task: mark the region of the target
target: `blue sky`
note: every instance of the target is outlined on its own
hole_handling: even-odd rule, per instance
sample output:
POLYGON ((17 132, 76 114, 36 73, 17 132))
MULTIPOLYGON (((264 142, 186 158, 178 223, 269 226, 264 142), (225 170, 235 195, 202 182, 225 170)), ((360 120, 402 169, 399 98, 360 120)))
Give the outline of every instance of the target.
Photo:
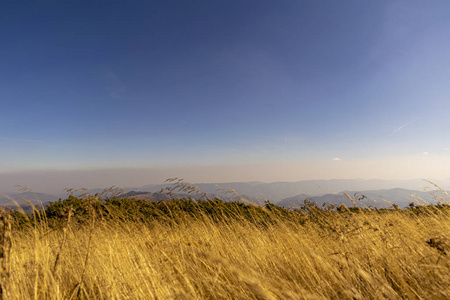
POLYGON ((450 116, 450 2, 444 1, 204 1, 61 1, 9 2, 0 4, 0 172, 35 172, 41 170, 81 170, 137 168, 168 168, 196 181, 249 180, 295 180, 318 178, 385 178, 450 177, 450 116), (216 168, 214 174, 200 175, 203 167, 216 168), (273 170, 273 176, 261 175, 262 171, 273 170), (233 166, 231 174, 226 172, 224 166, 233 166))

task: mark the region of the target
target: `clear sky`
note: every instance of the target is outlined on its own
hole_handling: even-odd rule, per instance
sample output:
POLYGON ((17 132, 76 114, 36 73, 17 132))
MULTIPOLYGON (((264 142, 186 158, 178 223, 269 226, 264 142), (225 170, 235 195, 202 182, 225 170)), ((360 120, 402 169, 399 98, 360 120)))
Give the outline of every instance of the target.
POLYGON ((112 184, 154 183, 162 181, 164 176, 182 176, 195 182, 207 182, 261 180, 267 181, 340 178, 449 178, 450 171, 450 1, 444 1, 199 1, 4 1, 0 5, 0 173, 41 174, 57 171, 61 173, 106 170, 119 174, 118 170, 128 170, 112 184), (143 170, 154 175, 142 179, 143 170))

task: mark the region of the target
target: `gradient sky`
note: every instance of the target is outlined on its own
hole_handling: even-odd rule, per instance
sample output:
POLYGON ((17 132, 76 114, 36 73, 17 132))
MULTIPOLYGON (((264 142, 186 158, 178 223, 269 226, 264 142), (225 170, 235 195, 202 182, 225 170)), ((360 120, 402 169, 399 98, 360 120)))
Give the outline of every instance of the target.
MULTIPOLYGON (((450 171, 450 1, 198 1, 9 1, 0 3, 0 172, 22 174, 59 171, 143 169, 158 171, 165 169, 198 182, 257 180, 271 181, 328 178, 449 178, 450 171)), ((133 183, 133 175, 127 175, 128 181, 133 183)))

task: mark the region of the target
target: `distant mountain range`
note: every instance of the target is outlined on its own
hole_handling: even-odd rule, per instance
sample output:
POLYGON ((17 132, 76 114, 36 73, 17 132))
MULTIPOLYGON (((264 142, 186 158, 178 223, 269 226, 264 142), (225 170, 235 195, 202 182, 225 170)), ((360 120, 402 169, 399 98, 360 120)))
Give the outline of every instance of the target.
POLYGON ((20 205, 28 204, 30 202, 35 205, 43 203, 52 202, 56 201, 60 198, 56 195, 44 193, 24 192, 19 193, 13 193, 5 195, 0 194, 0 205, 15 206, 14 200, 20 205))
MULTIPOLYGON (((241 195, 269 200, 273 203, 277 203, 287 198, 303 194, 309 197, 322 196, 328 194, 336 194, 345 191, 372 191, 394 189, 405 189, 414 191, 423 192, 424 188, 437 189, 425 180, 362 180, 358 179, 344 180, 338 179, 336 180, 308 180, 293 182, 276 182, 272 183, 254 182, 207 183, 193 184, 203 192, 211 194, 223 196, 228 195, 223 191, 232 189, 241 195)), ((156 192, 171 185, 165 184, 161 185, 150 185, 127 189, 128 190, 135 190, 151 192, 156 192)), ((448 188, 450 181, 435 182, 443 188, 448 188)), ((394 191, 391 195, 395 195, 394 191)))
POLYGON ((195 200, 206 199, 211 199, 216 198, 220 199, 224 201, 238 201, 243 202, 249 204, 251 203, 259 205, 263 205, 264 201, 257 198, 244 195, 227 195, 205 194, 192 194, 194 195, 186 194, 181 194, 177 193, 172 196, 165 193, 159 193, 130 191, 119 196, 119 198, 125 198, 144 199, 152 201, 168 201, 174 198, 184 199, 191 198, 195 200))
MULTIPOLYGON (((358 203, 375 207, 390 207, 393 203, 403 207, 412 202, 436 203, 435 197, 423 189, 436 190, 436 187, 423 180, 362 180, 358 179, 346 180, 309 180, 293 182, 276 182, 272 183, 252 182, 208 183, 192 184, 210 198, 216 197, 228 201, 240 199, 257 204, 263 204, 265 200, 284 207, 297 207, 303 203, 306 198, 310 201, 317 202, 320 206, 324 203, 337 204, 344 203, 348 205, 353 205, 343 193, 344 191, 351 196, 364 199, 358 203), (226 192, 232 190, 233 192, 226 192)), ((125 192, 121 197, 145 198, 154 201, 164 201, 170 198, 166 195, 157 192, 171 186, 170 184, 151 184, 146 186, 124 188, 125 192)), ((23 192, 6 195, 22 204, 26 204, 23 199, 27 199, 34 204, 51 202, 56 201, 60 198, 66 199, 68 194, 55 195, 44 193, 23 192)), ((198 200, 203 194, 193 194, 189 195, 184 191, 175 191, 178 197, 183 198, 189 196, 198 200)), ((0 205, 13 206, 12 200, 0 195, 0 205)), ((91 194, 101 193, 103 189, 98 188, 86 191, 91 194)), ((450 181, 434 182, 445 189, 450 181)))
MULTIPOLYGON (((345 191, 349 196, 353 198, 359 207, 366 207, 387 208, 395 204, 402 208, 407 206, 413 202, 418 205, 433 204, 440 200, 436 196, 440 197, 444 196, 438 191, 428 192, 397 188, 392 189, 373 190, 363 191, 345 191)), ((277 205, 289 208, 296 208, 303 204, 305 199, 316 203, 320 206, 326 203, 331 204, 344 204, 348 206, 354 206, 354 203, 343 192, 333 194, 327 194, 319 196, 310 196, 303 194, 288 198, 276 203, 277 205)), ((447 197, 446 201, 450 201, 450 198, 447 197)))

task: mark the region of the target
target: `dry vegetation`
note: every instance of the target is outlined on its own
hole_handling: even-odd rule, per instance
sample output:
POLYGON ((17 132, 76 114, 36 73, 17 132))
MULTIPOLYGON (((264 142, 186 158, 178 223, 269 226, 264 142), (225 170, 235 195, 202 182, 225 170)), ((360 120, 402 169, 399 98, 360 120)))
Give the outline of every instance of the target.
POLYGON ((299 211, 290 211, 270 205, 262 208, 236 203, 228 204, 218 201, 199 202, 179 200, 167 203, 151 204, 149 209, 143 201, 140 206, 129 206, 137 200, 117 199, 109 202, 92 196, 81 199, 73 197, 60 203, 60 215, 36 211, 34 217, 24 221, 17 213, 11 216, 4 212, 1 221, 1 291, 3 299, 432 299, 450 299, 450 209, 449 205, 429 206, 408 209, 374 210, 347 209, 341 206, 340 211, 320 209, 311 204, 299 211))

